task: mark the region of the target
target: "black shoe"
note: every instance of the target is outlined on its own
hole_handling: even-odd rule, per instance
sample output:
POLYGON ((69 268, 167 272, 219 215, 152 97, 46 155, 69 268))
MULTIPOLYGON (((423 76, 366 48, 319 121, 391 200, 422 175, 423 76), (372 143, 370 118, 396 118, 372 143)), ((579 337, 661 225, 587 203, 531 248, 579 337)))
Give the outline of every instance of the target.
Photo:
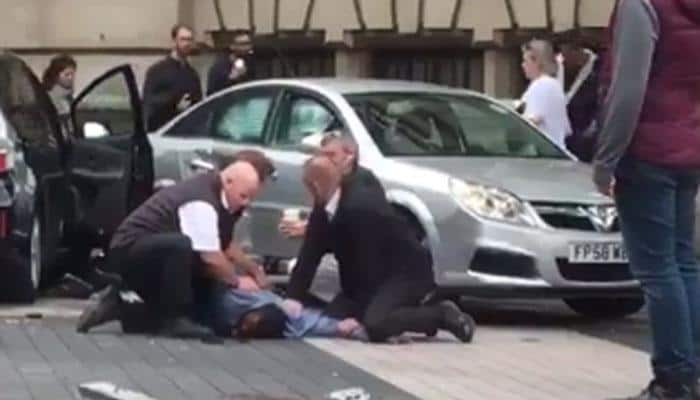
POLYGON ((472 317, 465 313, 463 313, 455 303, 451 301, 442 301, 439 306, 442 310, 443 314, 443 323, 441 328, 450 332, 461 341, 465 343, 471 343, 476 328, 476 324, 472 317))
POLYGON ((180 317, 171 319, 164 321, 160 334, 164 336, 186 339, 196 339, 207 340, 215 336, 212 330, 196 323, 185 317, 180 317))
POLYGON ((652 381, 648 387, 639 395, 622 399, 616 399, 619 400, 691 400, 695 399, 695 396, 691 394, 691 390, 687 389, 681 389, 674 391, 665 388, 657 383, 652 381))
POLYGON ((121 316, 121 301, 119 293, 119 289, 114 286, 110 286, 105 293, 97 302, 90 305, 84 310, 79 319, 77 326, 77 331, 81 333, 86 333, 92 328, 106 323, 112 321, 119 320, 121 316))

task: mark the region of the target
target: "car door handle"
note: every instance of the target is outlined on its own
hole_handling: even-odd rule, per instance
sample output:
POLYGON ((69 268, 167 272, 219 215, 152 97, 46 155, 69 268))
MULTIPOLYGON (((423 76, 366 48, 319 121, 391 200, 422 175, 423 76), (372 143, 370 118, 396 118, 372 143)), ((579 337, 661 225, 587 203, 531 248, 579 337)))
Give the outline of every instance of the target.
POLYGON ((195 158, 191 160, 190 161, 190 167, 192 170, 209 171, 214 171, 216 168, 214 164, 212 162, 206 161, 200 158, 195 158))

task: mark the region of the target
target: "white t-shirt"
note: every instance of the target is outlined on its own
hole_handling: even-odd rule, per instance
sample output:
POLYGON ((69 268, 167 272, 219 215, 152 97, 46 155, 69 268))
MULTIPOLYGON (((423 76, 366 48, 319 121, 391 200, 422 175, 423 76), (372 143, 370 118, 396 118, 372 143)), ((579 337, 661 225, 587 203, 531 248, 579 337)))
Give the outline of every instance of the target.
POLYGON ((531 82, 522 99, 526 104, 524 117, 540 119, 541 121, 538 126, 551 140, 565 148, 565 138, 570 135, 572 130, 570 124, 567 112, 567 99, 562 86, 556 79, 548 75, 544 75, 531 82))

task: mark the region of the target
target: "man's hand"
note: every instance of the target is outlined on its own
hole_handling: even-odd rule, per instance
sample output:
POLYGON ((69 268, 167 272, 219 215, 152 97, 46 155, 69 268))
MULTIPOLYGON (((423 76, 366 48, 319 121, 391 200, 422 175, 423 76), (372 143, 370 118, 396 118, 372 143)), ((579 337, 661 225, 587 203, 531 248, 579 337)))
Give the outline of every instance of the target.
POLYGON ((290 318, 295 319, 300 317, 304 307, 301 303, 295 300, 291 299, 285 299, 282 304, 282 307, 290 318))
POLYGON ((616 182, 614 174, 607 169, 600 166, 594 163, 593 174, 593 180, 599 193, 612 198, 615 194, 615 190, 616 182))
POLYGON ((339 336, 344 337, 348 337, 352 335, 354 331, 355 331, 361 327, 361 325, 356 319, 352 318, 348 318, 343 320, 338 323, 338 330, 339 336))
POLYGON ((191 97, 189 93, 184 94, 178 103, 177 106, 178 111, 184 111, 189 108, 192 104, 192 102, 191 97))
POLYGON ((283 235, 288 238, 299 238, 305 235, 307 225, 307 221, 294 221, 282 220, 280 223, 278 228, 283 235))
POLYGON ((268 279, 263 267, 259 265, 258 265, 256 270, 254 273, 253 277, 256 282, 260 288, 265 289, 267 289, 271 287, 271 285, 268 279))
POLYGON ((596 184, 597 188, 600 193, 609 197, 613 198, 615 193, 615 179, 613 178, 606 184, 596 184))
POLYGON ((238 286, 237 288, 244 291, 253 292, 257 292, 261 290, 258 284, 252 277, 246 276, 242 276, 238 278, 238 286))

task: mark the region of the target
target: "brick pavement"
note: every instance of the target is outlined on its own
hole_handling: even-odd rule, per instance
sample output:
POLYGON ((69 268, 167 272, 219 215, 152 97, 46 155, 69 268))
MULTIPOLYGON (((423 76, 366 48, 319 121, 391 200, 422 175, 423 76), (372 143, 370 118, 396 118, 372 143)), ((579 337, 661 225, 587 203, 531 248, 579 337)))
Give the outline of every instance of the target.
POLYGON ((260 341, 247 343, 229 342, 224 345, 209 345, 192 341, 121 335, 115 323, 88 335, 75 334, 73 321, 51 319, 35 320, 3 319, 0 323, 0 400, 69 400, 80 399, 76 390, 78 385, 87 381, 108 381, 125 388, 147 394, 158 400, 178 400, 241 399, 276 400, 323 399, 326 394, 335 390, 360 386, 372 394, 372 399, 412 400, 416 398, 339 359, 301 341, 260 341))
MULTIPOLYGON (((602 399, 634 393, 649 379, 647 354, 631 348, 575 332, 569 326, 575 319, 545 313, 537 319, 528 313, 527 321, 502 326, 489 323, 479 328, 474 344, 462 345, 442 336, 429 343, 419 340, 407 345, 374 345, 334 340, 231 342, 221 347, 188 341, 120 335, 117 325, 104 327, 87 336, 74 333, 73 322, 84 302, 48 301, 30 307, 0 308, 0 400, 13 399, 78 399, 74 389, 82 382, 106 380, 133 390, 139 390, 159 400, 214 399, 257 399, 263 400, 300 399, 321 399, 332 390, 357 386, 365 387, 377 399, 497 400, 524 399, 551 400, 602 399), (27 313, 44 314, 44 320, 28 320, 23 318, 27 313)), ((508 316, 517 314, 508 310, 508 316)))
POLYGON ((314 339, 309 341, 317 347, 369 372, 424 400, 517 400, 599 400, 637 394, 650 378, 647 354, 630 348, 563 329, 542 328, 482 327, 478 332, 474 343, 470 345, 459 344, 442 336, 438 336, 438 343, 419 341, 406 345, 376 345, 371 347, 358 343, 349 343, 341 347, 331 340, 314 339))

